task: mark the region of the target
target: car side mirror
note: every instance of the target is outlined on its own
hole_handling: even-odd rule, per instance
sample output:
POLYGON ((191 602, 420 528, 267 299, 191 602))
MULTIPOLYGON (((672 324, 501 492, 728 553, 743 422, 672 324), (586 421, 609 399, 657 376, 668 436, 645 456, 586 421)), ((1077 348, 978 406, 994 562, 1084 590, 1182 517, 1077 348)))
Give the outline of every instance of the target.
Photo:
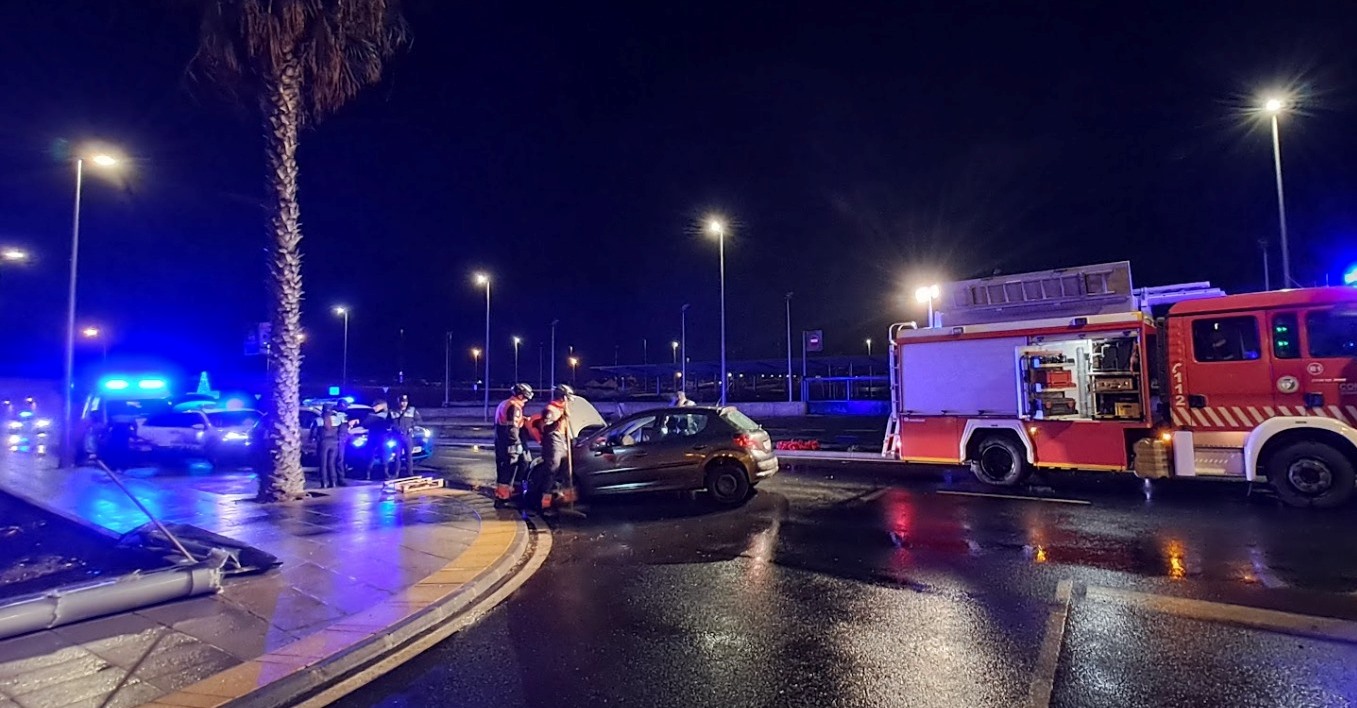
POLYGON ((590 449, 595 452, 608 453, 612 452, 612 447, 606 438, 600 438, 593 440, 590 444, 590 449))

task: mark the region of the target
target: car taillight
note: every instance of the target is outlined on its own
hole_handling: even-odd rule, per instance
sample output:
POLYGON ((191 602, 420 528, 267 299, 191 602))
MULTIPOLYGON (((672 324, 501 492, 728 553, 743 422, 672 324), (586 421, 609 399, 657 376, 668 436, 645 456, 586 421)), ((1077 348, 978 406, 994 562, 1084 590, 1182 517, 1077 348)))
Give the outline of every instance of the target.
POLYGON ((736 446, 748 449, 756 449, 760 447, 760 443, 752 436, 746 433, 739 433, 734 438, 734 443, 736 446))

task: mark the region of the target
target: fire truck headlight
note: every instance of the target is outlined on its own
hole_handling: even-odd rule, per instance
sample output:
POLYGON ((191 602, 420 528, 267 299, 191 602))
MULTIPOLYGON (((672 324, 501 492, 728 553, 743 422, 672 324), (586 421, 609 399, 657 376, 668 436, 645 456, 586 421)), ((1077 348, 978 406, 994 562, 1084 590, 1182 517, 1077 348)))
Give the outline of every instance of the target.
POLYGON ((1172 434, 1169 432, 1163 432, 1160 436, 1161 441, 1166 443, 1171 442, 1172 438, 1172 434))
POLYGON ((1038 432, 1038 428, 1035 426, 1030 426, 1028 429, 1028 433, 1031 435, 1036 435, 1038 432))

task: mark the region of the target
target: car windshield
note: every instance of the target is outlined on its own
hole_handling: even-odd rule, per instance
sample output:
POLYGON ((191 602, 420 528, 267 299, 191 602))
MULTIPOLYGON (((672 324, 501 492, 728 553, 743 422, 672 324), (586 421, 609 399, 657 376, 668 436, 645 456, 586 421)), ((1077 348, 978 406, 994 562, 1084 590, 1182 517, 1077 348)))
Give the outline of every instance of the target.
POLYGON ((741 412, 733 408, 726 408, 721 413, 721 417, 739 430, 744 431, 756 431, 761 429, 758 424, 741 412))
POLYGON ((238 410, 240 411, 217 411, 208 413, 207 416, 212 426, 217 428, 251 426, 257 423, 260 417, 258 413, 254 411, 238 410))
POLYGON ((105 399, 104 408, 108 417, 145 417, 169 411, 171 407, 170 401, 162 399, 149 399, 145 400, 127 399, 105 399))

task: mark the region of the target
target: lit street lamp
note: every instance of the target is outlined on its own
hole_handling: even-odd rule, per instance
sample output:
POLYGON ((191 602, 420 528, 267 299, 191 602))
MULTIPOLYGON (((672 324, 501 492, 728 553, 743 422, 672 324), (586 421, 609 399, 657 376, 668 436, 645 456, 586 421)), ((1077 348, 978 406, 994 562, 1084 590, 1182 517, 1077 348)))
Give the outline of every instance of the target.
POLYGON ((103 359, 107 361, 108 351, 108 344, 107 333, 97 327, 92 326, 88 326, 80 329, 80 334, 84 339, 98 342, 101 346, 103 359))
MULTIPOLYGON (((75 461, 73 432, 75 427, 73 394, 74 384, 74 357, 76 330, 75 322, 79 245, 81 201, 85 155, 76 156, 75 193, 73 215, 68 293, 64 370, 63 393, 63 440, 61 459, 63 466, 70 466, 75 461)), ((119 164, 118 159, 108 154, 100 153, 88 157, 94 166, 105 169, 111 169, 119 164)))
POLYGON ((1269 115, 1270 119, 1274 157, 1275 176, 1278 204, 1278 211, 1283 277, 1283 288, 1291 288, 1294 284, 1291 276, 1288 239, 1279 138, 1279 114, 1285 111, 1289 106, 1287 101, 1278 97, 1270 97, 1263 102, 1263 110, 1269 115))
POLYGON ((577 369, 580 359, 577 357, 572 356, 568 358, 568 363, 571 368, 572 382, 572 386, 577 383, 577 369))
POLYGON ((671 344, 673 363, 677 365, 678 359, 678 350, 680 345, 678 341, 672 341, 671 344))
POLYGON ((519 378, 519 351, 522 340, 519 336, 513 336, 512 339, 514 350, 514 378, 513 383, 517 385, 519 378))
POLYGON ((11 263, 21 263, 26 262, 29 256, 27 252, 21 249, 12 247, 6 247, 0 250, 0 261, 11 263))
POLYGON ((916 300, 921 303, 926 303, 927 307, 928 322, 927 326, 930 328, 934 327, 934 301, 940 297, 940 286, 936 284, 921 287, 916 290, 916 300))
POLYGON ((349 334, 350 308, 341 305, 333 307, 333 312, 337 315, 343 317, 343 335, 342 358, 341 383, 341 390, 347 386, 347 369, 349 334))
POLYGON ((726 338, 724 242, 726 231, 726 225, 720 218, 710 217, 706 223, 706 230, 708 234, 717 238, 719 245, 720 277, 720 399, 720 405, 725 406, 727 402, 728 383, 726 338))
POLYGON ((472 348, 471 353, 473 357, 473 389, 479 382, 480 363, 481 349, 479 348, 472 348))
POLYGON ((484 390, 483 413, 483 420, 489 422, 489 390, 490 386, 489 365, 491 347, 490 342, 490 323, 491 281, 489 275, 481 272, 474 275, 476 284, 484 286, 486 299, 485 328, 485 336, 484 343, 486 354, 486 360, 484 376, 485 386, 484 390))

